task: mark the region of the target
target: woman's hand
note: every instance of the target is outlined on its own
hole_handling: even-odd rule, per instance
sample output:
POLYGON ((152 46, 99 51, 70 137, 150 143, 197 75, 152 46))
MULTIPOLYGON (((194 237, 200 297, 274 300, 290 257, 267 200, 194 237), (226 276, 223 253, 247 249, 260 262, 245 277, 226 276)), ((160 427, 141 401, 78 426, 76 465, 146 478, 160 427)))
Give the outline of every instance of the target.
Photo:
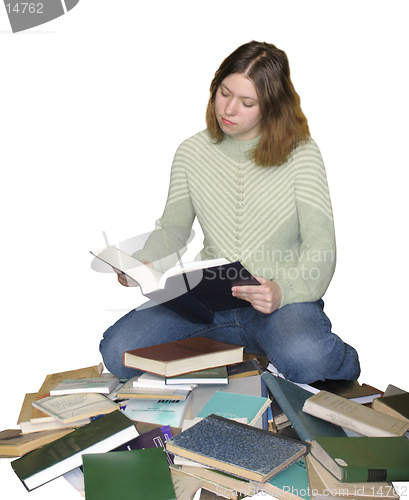
POLYGON ((232 292, 233 296, 248 301, 257 310, 268 315, 278 309, 281 303, 282 293, 280 286, 275 282, 262 277, 255 277, 260 282, 260 286, 246 285, 233 287, 232 292))
MULTIPOLYGON (((139 285, 136 281, 116 269, 114 269, 118 276, 118 280, 120 284, 126 287, 138 287, 139 285)), ((153 267, 151 263, 149 262, 144 262, 144 264, 152 268, 153 267)))
POLYGON ((139 285, 138 283, 129 277, 128 277, 123 273, 116 271, 118 276, 118 280, 120 284, 126 287, 138 287, 139 285))

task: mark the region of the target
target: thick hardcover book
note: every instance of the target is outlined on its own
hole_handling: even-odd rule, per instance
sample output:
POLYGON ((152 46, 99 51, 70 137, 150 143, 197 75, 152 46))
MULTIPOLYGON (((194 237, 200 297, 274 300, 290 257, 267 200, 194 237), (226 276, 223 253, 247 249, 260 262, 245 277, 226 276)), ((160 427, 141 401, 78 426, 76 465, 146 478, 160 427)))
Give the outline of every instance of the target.
POLYGON ((158 374, 167 377, 188 373, 196 370, 216 367, 236 363, 242 361, 243 355, 244 347, 205 338, 206 337, 197 337, 160 344, 124 352, 123 357, 123 362, 125 366, 158 374))
POLYGON ((18 477, 29 491, 34 489, 52 480, 81 465, 83 452, 93 452, 104 453, 125 442, 129 441, 138 435, 133 421, 128 418, 118 410, 114 412, 99 418, 59 439, 36 450, 18 459, 14 460, 11 464, 18 477))
POLYGON ((331 436, 346 437, 346 434, 341 427, 315 417, 303 412, 302 409, 306 400, 311 397, 311 393, 295 384, 279 377, 275 376, 268 372, 264 372, 261 376, 273 396, 301 439, 308 442, 313 442, 317 436, 331 436))
POLYGON ((314 457, 341 482, 374 482, 409 481, 409 440, 405 437, 358 437, 334 438, 321 436, 316 438, 314 445, 314 457))
POLYGON ((20 430, 15 429, 5 430, 0 432, 0 458, 9 457, 20 457, 33 450, 58 439, 74 430, 75 429, 66 429, 35 432, 27 434, 23 434, 20 430))
POLYGON ((310 489, 312 500, 329 500, 338 498, 341 500, 344 498, 368 500, 382 499, 385 500, 398 500, 399 496, 390 482, 341 482, 334 477, 323 465, 310 454, 305 458, 310 489))
POLYGON ((175 493, 166 456, 162 448, 148 448, 146 449, 97 454, 87 454, 83 456, 83 464, 85 487, 85 495, 87 500, 127 500, 131 498, 135 500, 153 499, 158 500, 175 500, 175 493))
POLYGON ((309 445, 301 441, 285 437, 281 437, 276 434, 214 415, 210 415, 169 440, 166 444, 166 449, 174 454, 246 479, 264 482, 308 453, 309 445))
POLYGON ((303 411, 309 414, 327 421, 340 425, 345 428, 369 437, 390 437, 403 435, 409 428, 409 421, 405 421, 380 412, 326 391, 321 391, 305 401, 303 411))
POLYGON ((249 302, 233 297, 231 290, 232 286, 249 285, 260 285, 257 279, 238 261, 232 263, 224 259, 216 259, 207 261, 186 263, 176 266, 164 273, 144 264, 116 247, 110 246, 92 254, 138 283, 143 295, 194 322, 213 323, 214 312, 235 308, 248 307, 249 302))

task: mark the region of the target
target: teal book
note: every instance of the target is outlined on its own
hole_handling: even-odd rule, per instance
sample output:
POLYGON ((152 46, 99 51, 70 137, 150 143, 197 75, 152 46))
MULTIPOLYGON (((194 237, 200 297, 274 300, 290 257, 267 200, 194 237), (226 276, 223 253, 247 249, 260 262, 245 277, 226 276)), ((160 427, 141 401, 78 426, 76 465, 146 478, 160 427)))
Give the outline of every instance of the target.
POLYGON ((133 439, 139 434, 135 427, 134 422, 128 418, 120 411, 116 411, 103 416, 55 441, 29 453, 11 463, 13 469, 26 488, 30 491, 82 465, 82 453, 104 453, 111 450, 120 445, 133 439))
MULTIPOLYGON (((242 394, 266 398, 268 397, 268 392, 267 387, 260 375, 255 375, 247 377, 229 380, 229 384, 225 385, 216 385, 212 386, 206 385, 200 385, 193 390, 191 418, 196 418, 217 390, 225 394, 229 393, 242 394)), ((268 430, 268 425, 267 412, 264 412, 260 420, 254 426, 268 430)))
POLYGON ((264 372, 261 376, 274 398, 293 426, 300 439, 312 443, 317 436, 347 437, 345 431, 340 427, 336 425, 305 413, 302 409, 306 400, 312 396, 310 392, 289 381, 276 376, 268 372, 264 372))
POLYGON ((139 450, 121 451, 99 454, 88 454, 83 456, 83 464, 85 491, 86 500, 127 500, 131 499, 136 500, 175 500, 175 493, 166 457, 163 448, 148 448, 139 450))
POLYGON ((247 418, 247 423, 252 426, 255 425, 262 415, 270 405, 272 401, 268 398, 234 393, 227 393, 219 391, 216 391, 204 407, 198 414, 197 417, 202 418, 206 417, 211 414, 213 414, 232 419, 235 418, 247 418))
POLYGON ((358 437, 334 438, 317 436, 314 445, 314 456, 335 478, 342 482, 378 482, 409 481, 409 441, 405 436, 389 437, 358 437))
POLYGON ((265 483, 251 483, 255 492, 265 492, 277 498, 285 498, 297 500, 301 499, 310 500, 310 487, 306 467, 305 458, 302 458, 275 476, 265 483))
POLYGON ((309 445, 297 439, 293 439, 260 429, 215 415, 209 415, 196 424, 168 440, 165 445, 167 450, 174 454, 246 479, 261 482, 265 482, 304 456, 309 452, 309 445))

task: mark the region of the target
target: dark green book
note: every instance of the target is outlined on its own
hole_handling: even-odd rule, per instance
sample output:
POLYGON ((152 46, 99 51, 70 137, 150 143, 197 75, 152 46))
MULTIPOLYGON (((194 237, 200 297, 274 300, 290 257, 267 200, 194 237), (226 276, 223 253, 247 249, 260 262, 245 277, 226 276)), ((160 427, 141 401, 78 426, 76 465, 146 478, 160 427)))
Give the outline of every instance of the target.
MULTIPOLYGON (((289 420, 300 438, 305 441, 313 443, 317 435, 318 436, 346 437, 346 434, 342 428, 334 424, 303 412, 303 407, 306 400, 313 395, 308 391, 291 382, 276 376, 268 372, 264 372, 261 376, 271 393, 274 399, 278 404, 289 420)), ((314 446, 311 451, 314 455, 314 446)))
POLYGON ((82 456, 83 452, 92 453, 104 453, 138 436, 134 423, 120 411, 116 411, 101 417, 53 442, 33 451, 11 463, 13 469, 26 488, 30 491, 76 468, 82 464, 82 456))
POLYGON ((315 438, 314 449, 314 455, 319 462, 341 482, 376 482, 409 481, 409 441, 405 436, 393 437, 327 437, 323 436, 315 438))
POLYGON ((144 449, 97 454, 87 454, 83 456, 83 466, 85 486, 85 495, 87 500, 130 500, 175 500, 175 493, 165 453, 163 448, 148 448, 144 449))

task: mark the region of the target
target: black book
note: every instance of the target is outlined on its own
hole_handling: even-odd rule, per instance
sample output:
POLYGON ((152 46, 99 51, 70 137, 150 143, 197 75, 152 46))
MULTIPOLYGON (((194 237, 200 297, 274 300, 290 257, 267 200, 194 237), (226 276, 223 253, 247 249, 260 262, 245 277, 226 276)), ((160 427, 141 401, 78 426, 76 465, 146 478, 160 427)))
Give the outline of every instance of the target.
POLYGON ((144 264, 116 247, 110 246, 94 254, 96 257, 138 283, 144 296, 178 314, 196 323, 213 323, 214 312, 237 308, 248 307, 251 303, 233 296, 231 290, 233 286, 260 284, 254 276, 238 261, 232 263, 224 259, 217 259, 206 261, 187 263, 172 268, 164 273, 144 264))

